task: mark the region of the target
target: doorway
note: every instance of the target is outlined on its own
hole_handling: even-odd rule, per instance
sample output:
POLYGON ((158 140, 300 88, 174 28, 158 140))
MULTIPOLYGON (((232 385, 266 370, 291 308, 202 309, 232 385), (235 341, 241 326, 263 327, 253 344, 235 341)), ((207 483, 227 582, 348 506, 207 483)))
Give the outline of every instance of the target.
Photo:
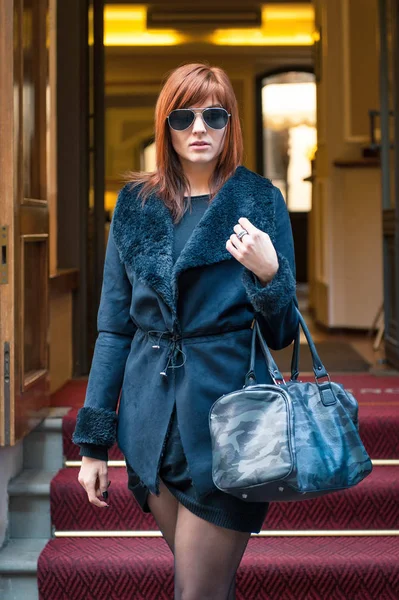
POLYGON ((308 239, 308 218, 312 205, 312 160, 317 146, 316 113, 316 85, 314 72, 296 68, 285 68, 275 72, 262 74, 257 80, 258 132, 257 146, 258 150, 258 172, 272 180, 275 185, 281 189, 289 211, 295 244, 296 265, 297 271, 296 276, 298 283, 308 283, 307 267, 308 259, 307 253, 308 239))
MULTIPOLYGON (((89 260, 90 270, 94 265, 96 282, 88 302, 86 322, 90 324, 86 346, 91 353, 95 339, 95 318, 98 307, 98 294, 103 254, 99 238, 106 242, 109 224, 119 191, 129 171, 152 170, 154 162, 153 129, 155 104, 165 76, 172 69, 184 62, 205 62, 223 67, 230 77, 237 98, 243 129, 245 153, 245 166, 256 171, 256 97, 254 85, 261 62, 269 75, 273 64, 291 66, 300 57, 302 69, 311 71, 313 62, 312 37, 314 14, 310 3, 283 6, 275 4, 259 5, 255 12, 242 2, 234 8, 220 4, 219 19, 224 29, 215 28, 215 21, 202 6, 192 7, 180 1, 180 10, 176 12, 176 7, 150 8, 127 2, 104 2, 104 35, 102 51, 104 55, 104 193, 101 201, 101 186, 97 186, 99 202, 93 201, 93 211, 98 211, 94 229, 100 231, 95 243, 93 230, 91 247, 98 257, 89 260), (238 38, 235 27, 237 10, 250 20, 256 12, 256 19, 243 28, 238 38), (192 19, 201 19, 201 28, 193 28, 192 19), (105 228, 105 235, 101 236, 100 220, 105 228), (257 35, 255 41, 251 31, 256 28, 257 35)), ((94 6, 101 4, 100 0, 90 0, 94 6)), ((99 143, 94 143, 94 148, 100 149, 99 143)), ((292 219, 298 211, 292 211, 292 219)), ((94 197, 92 188, 89 197, 94 197)), ((90 363, 90 354, 86 363, 90 363)))

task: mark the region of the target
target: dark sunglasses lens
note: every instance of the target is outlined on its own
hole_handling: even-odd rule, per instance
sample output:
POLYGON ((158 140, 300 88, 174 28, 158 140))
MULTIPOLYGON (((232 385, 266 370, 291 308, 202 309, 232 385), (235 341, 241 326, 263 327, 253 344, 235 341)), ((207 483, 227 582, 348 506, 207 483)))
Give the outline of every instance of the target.
POLYGON ((203 116, 205 123, 210 127, 214 129, 221 129, 225 127, 227 123, 228 119, 228 112, 221 108, 211 108, 204 111, 203 116))
POLYGON ((172 128, 176 130, 184 130, 188 128, 192 123, 194 119, 194 115, 192 111, 184 109, 176 109, 171 112, 169 116, 169 123, 172 128))

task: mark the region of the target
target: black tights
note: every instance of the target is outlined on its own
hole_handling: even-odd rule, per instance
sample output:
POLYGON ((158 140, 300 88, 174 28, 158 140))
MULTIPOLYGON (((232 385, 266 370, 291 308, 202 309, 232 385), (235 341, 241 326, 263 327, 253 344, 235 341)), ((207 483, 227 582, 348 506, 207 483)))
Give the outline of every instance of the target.
POLYGON ((165 540, 174 555, 175 576, 174 574, 175 600, 235 600, 235 575, 245 550, 251 534, 220 527, 208 522, 192 513, 178 502, 161 479, 160 484, 160 495, 156 496, 152 494, 148 494, 148 504, 165 540))

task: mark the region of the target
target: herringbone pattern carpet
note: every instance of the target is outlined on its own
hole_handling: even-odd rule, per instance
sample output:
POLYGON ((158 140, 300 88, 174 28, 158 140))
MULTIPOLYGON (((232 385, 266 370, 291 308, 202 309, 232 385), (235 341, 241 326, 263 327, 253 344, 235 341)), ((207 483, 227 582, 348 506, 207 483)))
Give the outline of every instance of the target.
MULTIPOLYGON (((237 600, 399 600, 399 536, 387 535, 390 530, 399 530, 399 466, 375 466, 371 475, 354 488, 311 500, 289 503, 271 503, 263 528, 276 533, 291 532, 284 536, 251 536, 237 573, 237 600), (385 530, 382 536, 365 535, 358 537, 326 535, 326 530, 385 530), (292 536, 292 531, 299 533, 304 530, 315 530, 318 536, 292 536)), ((173 557, 163 537, 120 537, 112 533, 112 537, 70 537, 52 539, 40 554, 38 566, 39 600, 173 600, 173 557)), ((127 475, 124 467, 109 467, 110 484, 109 509, 99 509, 90 504, 83 489, 77 481, 78 467, 60 469, 51 482, 51 517, 56 532, 101 531, 123 532, 159 530, 152 515, 143 513, 127 488, 127 475)), ((359 428, 364 445, 372 459, 399 459, 399 378, 366 375, 332 377, 352 391, 359 403, 359 428)), ((80 460, 78 449, 71 441, 78 407, 83 404, 86 382, 80 380, 61 392, 53 405, 73 407, 63 421, 64 456, 69 460, 80 460)), ((110 459, 124 459, 115 445, 110 452, 110 459)))
MULTIPOLYGON (((237 574, 237 600, 397 600, 399 596, 399 544, 392 537, 332 538, 250 538, 237 574)), ((99 600, 173 600, 173 556, 163 538, 149 539, 78 539, 70 538, 50 540, 46 553, 42 553, 39 562, 39 587, 42 599, 99 600)))
MULTIPOLYGON (((374 467, 372 473, 363 481, 353 488, 302 502, 276 502, 271 504, 265 520, 263 528, 272 530, 329 529, 399 529, 399 469, 395 467, 374 467)), ((132 494, 127 487, 127 476, 125 468, 110 467, 108 472, 111 485, 109 489, 109 500, 110 508, 105 510, 99 509, 87 501, 85 492, 77 480, 77 469, 66 468, 59 471, 51 484, 51 508, 52 520, 56 530, 159 530, 151 514, 143 513, 138 505, 132 498, 132 494)))

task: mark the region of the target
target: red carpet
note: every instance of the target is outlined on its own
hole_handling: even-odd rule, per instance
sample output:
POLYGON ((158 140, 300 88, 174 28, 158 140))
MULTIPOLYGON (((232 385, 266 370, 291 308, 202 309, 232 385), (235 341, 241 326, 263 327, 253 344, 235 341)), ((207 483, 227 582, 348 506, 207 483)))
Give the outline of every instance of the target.
MULTIPOLYGON (((373 403, 377 401, 381 403, 399 405, 399 376, 377 376, 370 374, 340 374, 338 375, 330 374, 331 379, 343 384, 345 388, 352 392, 355 396, 359 403, 373 403)), ((79 379, 68 382, 51 396, 51 406, 68 406, 79 408, 83 405, 84 401, 87 384, 87 379, 79 379)), ((299 378, 304 381, 314 381, 313 375, 304 375, 299 378)))
MULTIPOLYGON (((262 529, 282 530, 327 529, 399 529, 399 471, 398 467, 374 467, 370 476, 353 488, 306 501, 296 502, 276 502, 271 504, 262 529)), ((127 474, 125 468, 110 467, 108 471, 111 484, 109 491, 109 500, 110 508, 100 509, 88 502, 85 492, 77 480, 78 468, 61 469, 51 483, 51 506, 52 522, 57 530, 159 530, 151 514, 143 513, 127 487, 127 474)))
MULTIPOLYGON (((396 537, 333 538, 302 538, 288 537, 284 538, 250 538, 237 573, 237 600, 397 600, 399 596, 399 544, 396 537)), ((53 539, 39 557, 39 587, 41 600, 173 600, 173 556, 164 539, 86 539, 53 539)))
MULTIPOLYGON (((377 377, 373 375, 343 375, 333 379, 343 384, 345 388, 353 393, 359 404, 359 429, 364 444, 370 456, 375 459, 386 458, 399 458, 399 377, 377 377)), ((52 396, 52 406, 70 406, 75 407, 63 418, 63 434, 64 456, 69 460, 80 460, 79 448, 71 442, 71 437, 75 427, 77 411, 83 405, 87 384, 87 380, 71 381, 52 396)), ((123 460, 123 456, 116 445, 110 449, 109 460, 123 460)), ((302 377, 303 381, 315 379, 311 377, 302 377)))
MULTIPOLYGON (((354 488, 307 501, 286 503, 272 503, 262 528, 274 531, 317 530, 321 535, 316 537, 251 537, 237 573, 237 600, 399 600, 399 536, 322 536, 323 530, 399 530, 399 468, 394 466, 375 466, 371 475, 354 488)), ((173 556, 163 538, 124 538, 115 536, 107 538, 75 538, 69 537, 51 539, 40 555, 38 563, 39 600, 173 600, 173 556)), ((109 468, 110 490, 108 509, 100 509, 90 504, 77 479, 79 468, 62 468, 51 482, 51 517, 55 531, 150 531, 159 529, 152 515, 143 513, 127 488, 126 468, 109 468)), ((371 458, 399 459, 399 377, 378 377, 363 374, 331 377, 353 392, 359 403, 359 427, 363 442, 371 458)), ((71 441, 78 408, 83 404, 87 382, 80 380, 71 382, 53 396, 53 406, 72 406, 63 420, 64 455, 68 459, 80 460, 78 449, 71 441)), ((110 458, 124 458, 115 445, 110 452, 110 458)))
MULTIPOLYGON (((388 403, 381 399, 377 402, 371 403, 363 402, 359 402, 359 429, 362 440, 369 455, 376 459, 387 458, 399 458, 399 405, 388 403)), ((80 460, 79 451, 79 447, 72 443, 71 437, 75 427, 77 413, 78 409, 71 409, 63 420, 63 438, 64 456, 69 460, 80 460)), ((123 455, 115 444, 109 451, 109 460, 123 460, 123 455)))
POLYGON ((58 390, 51 395, 50 406, 68 406, 80 408, 84 402, 87 385, 87 378, 83 378, 69 381, 58 390))

